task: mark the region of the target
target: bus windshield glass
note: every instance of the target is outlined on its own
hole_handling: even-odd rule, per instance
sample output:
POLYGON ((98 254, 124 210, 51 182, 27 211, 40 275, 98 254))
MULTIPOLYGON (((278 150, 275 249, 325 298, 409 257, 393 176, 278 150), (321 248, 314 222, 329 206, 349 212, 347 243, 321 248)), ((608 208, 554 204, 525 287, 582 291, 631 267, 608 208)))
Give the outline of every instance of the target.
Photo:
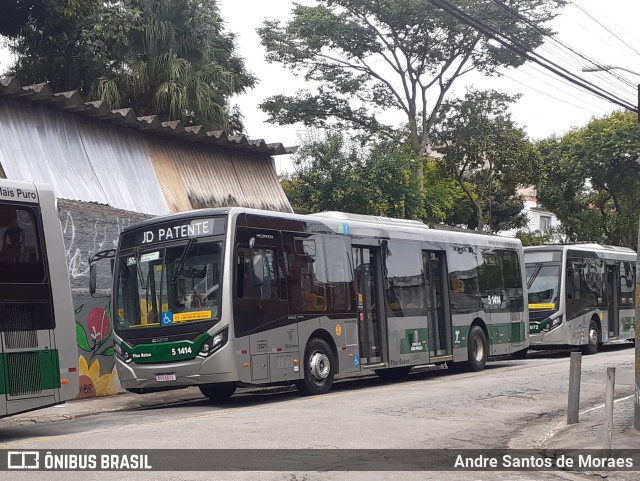
POLYGON ((528 290, 528 301, 530 309, 554 309, 558 307, 559 297, 560 275, 560 265, 543 265, 537 262, 536 264, 526 264, 526 270, 528 290))
POLYGON ((114 311, 116 320, 115 325, 116 330, 133 328, 158 327, 168 327, 177 324, 219 319, 220 311, 222 253, 223 249, 222 242, 202 241, 191 239, 188 243, 167 247, 162 247, 121 256, 118 260, 118 269, 116 277, 114 311))

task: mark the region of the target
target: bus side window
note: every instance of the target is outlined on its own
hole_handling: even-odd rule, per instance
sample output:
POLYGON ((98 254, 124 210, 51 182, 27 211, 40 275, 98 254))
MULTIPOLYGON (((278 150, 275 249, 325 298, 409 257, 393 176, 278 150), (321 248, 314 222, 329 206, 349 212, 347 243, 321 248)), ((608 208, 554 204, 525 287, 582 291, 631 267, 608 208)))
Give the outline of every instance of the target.
POLYGON ((239 248, 238 251, 236 270, 236 297, 248 299, 280 299, 279 284, 278 280, 280 276, 279 268, 276 265, 276 253, 273 249, 257 248, 253 249, 243 248, 239 248))

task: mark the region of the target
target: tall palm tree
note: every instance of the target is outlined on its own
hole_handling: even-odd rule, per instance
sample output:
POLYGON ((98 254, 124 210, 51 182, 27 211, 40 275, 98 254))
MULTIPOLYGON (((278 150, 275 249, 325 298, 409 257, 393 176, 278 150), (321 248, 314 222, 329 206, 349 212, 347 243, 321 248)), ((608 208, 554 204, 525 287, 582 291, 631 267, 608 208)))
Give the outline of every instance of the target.
POLYGON ((231 115, 227 100, 231 95, 244 92, 246 88, 254 85, 256 79, 245 70, 243 60, 235 55, 235 37, 223 31, 223 24, 215 0, 123 0, 110 8, 130 8, 133 21, 123 40, 122 60, 113 64, 111 69, 98 79, 93 90, 93 96, 106 102, 113 108, 132 106, 139 115, 157 114, 164 120, 180 119, 187 124, 203 124, 206 128, 231 132, 242 131, 242 125, 238 123, 238 116, 231 115))

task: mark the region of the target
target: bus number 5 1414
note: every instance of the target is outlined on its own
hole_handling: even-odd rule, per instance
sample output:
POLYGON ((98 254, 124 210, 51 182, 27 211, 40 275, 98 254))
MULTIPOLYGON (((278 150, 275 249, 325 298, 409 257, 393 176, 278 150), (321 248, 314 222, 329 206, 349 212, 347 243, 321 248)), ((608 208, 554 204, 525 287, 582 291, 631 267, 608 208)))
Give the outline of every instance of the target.
POLYGON ((192 354, 192 348, 189 346, 184 347, 172 348, 171 353, 173 356, 178 355, 192 354))

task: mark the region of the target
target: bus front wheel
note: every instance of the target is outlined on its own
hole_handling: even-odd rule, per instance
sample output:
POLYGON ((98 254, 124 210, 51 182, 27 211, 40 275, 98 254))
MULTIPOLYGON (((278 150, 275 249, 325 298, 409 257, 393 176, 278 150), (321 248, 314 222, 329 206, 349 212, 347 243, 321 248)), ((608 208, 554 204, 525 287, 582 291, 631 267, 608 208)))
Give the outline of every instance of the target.
POLYGON ((237 387, 234 383, 222 383, 220 384, 210 384, 200 385, 199 388, 202 394, 206 397, 212 401, 216 403, 223 403, 229 400, 235 392, 237 387))
POLYGON ((304 364, 304 378, 296 383, 299 390, 303 395, 317 395, 327 393, 331 388, 333 383, 335 371, 335 365, 333 353, 327 342, 319 338, 312 338, 309 342, 305 351, 304 364))
POLYGON ((591 320, 589 325, 588 336, 588 344, 584 345, 581 349, 584 354, 588 355, 597 353, 599 349, 600 339, 600 330, 597 324, 594 320, 591 320))

